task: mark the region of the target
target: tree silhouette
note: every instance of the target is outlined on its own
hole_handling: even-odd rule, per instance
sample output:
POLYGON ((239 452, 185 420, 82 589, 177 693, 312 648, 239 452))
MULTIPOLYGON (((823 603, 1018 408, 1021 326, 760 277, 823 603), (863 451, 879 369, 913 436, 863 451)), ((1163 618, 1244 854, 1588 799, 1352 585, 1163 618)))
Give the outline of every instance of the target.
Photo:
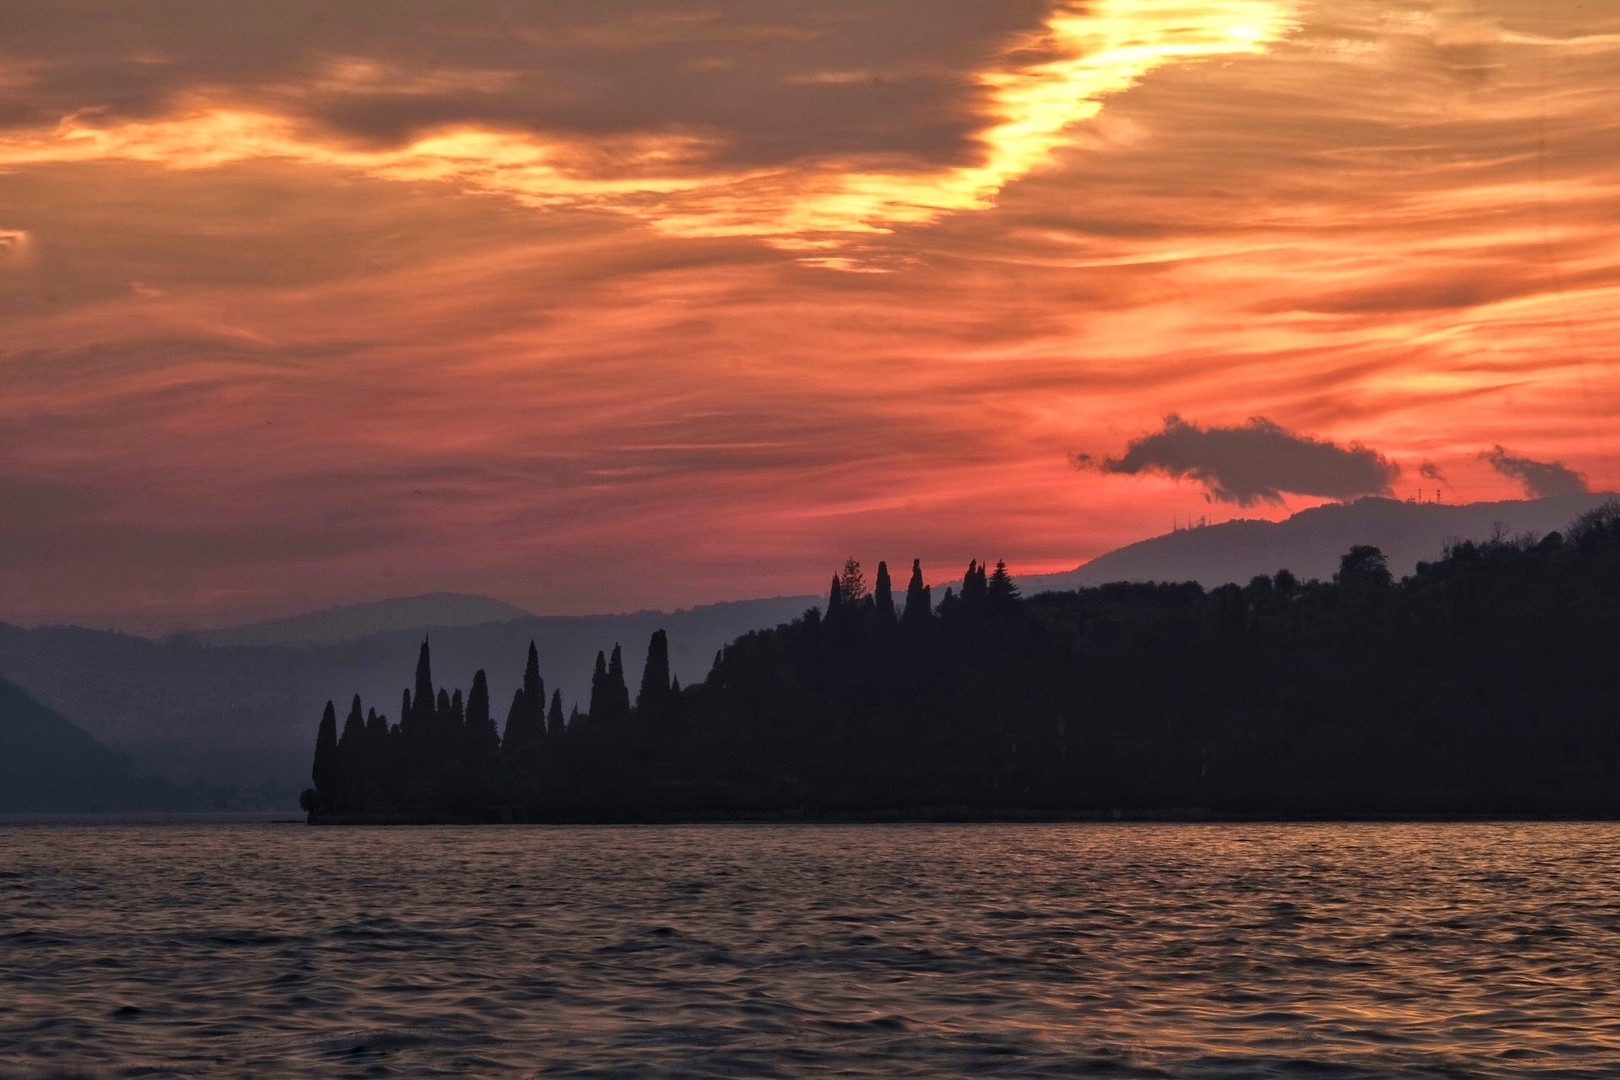
POLYGON ((612 711, 612 693, 609 684, 606 654, 599 650, 596 659, 592 677, 588 708, 588 713, 594 727, 598 720, 608 720, 612 711))
POLYGON ((905 607, 902 618, 907 625, 915 625, 926 621, 932 614, 929 590, 924 581, 919 559, 914 559, 913 566, 906 596, 905 607))
POLYGON ((1005 560, 998 560, 995 570, 986 583, 986 595, 990 602, 996 607, 1005 607, 1018 597, 1020 591, 1007 571, 1005 560))
POLYGON ((492 768, 501 745, 492 713, 485 670, 479 669, 474 676, 466 703, 466 743, 468 760, 486 772, 492 768))
POLYGON ((436 697, 432 681, 429 642, 425 637, 420 648, 415 677, 415 688, 411 698, 414 708, 413 725, 418 732, 425 735, 434 731, 436 727, 436 697))
POLYGON ((366 722, 360 697, 355 695, 336 747, 336 771, 334 797, 341 806, 356 808, 363 802, 366 779, 365 775, 368 755, 366 722))
POLYGON ((658 629, 651 636, 636 705, 641 721, 645 724, 656 724, 666 719, 668 700, 670 693, 670 669, 667 636, 664 630, 658 629))
POLYGON ((510 758, 522 752, 528 744, 526 697, 520 686, 515 690, 513 699, 508 711, 501 743, 503 753, 510 758))
POLYGON ((1389 587, 1393 581, 1387 558, 1378 547, 1370 545, 1355 545, 1341 558, 1339 570, 1335 577, 1336 583, 1344 587, 1356 589, 1380 589, 1389 587))
POLYGON ((547 720, 547 732, 549 736, 555 739, 562 737, 565 732, 565 724, 560 691, 553 689, 547 720))
POLYGON ((336 805, 341 779, 341 774, 338 755, 337 726, 334 703, 328 700, 318 728, 312 771, 312 779, 320 807, 330 807, 336 805))
POLYGON ((524 721, 526 739, 537 739, 544 734, 544 710, 546 702, 544 684, 539 672, 538 653, 535 641, 531 639, 526 661, 522 686, 525 712, 524 721))
POLYGON ((867 596, 867 589, 863 572, 859 561, 853 557, 847 558, 838 578, 843 606, 852 608, 867 596))
POLYGON ((874 590, 875 604, 879 617, 886 623, 894 623, 896 615, 892 592, 892 584, 886 562, 879 560, 874 590))
MULTIPOLYGON (((916 559, 901 633, 880 618, 886 563, 870 602, 849 602, 842 573, 833 579, 829 620, 813 608, 789 623, 743 635, 720 650, 705 680, 685 688, 670 673, 667 634, 652 634, 634 710, 630 709, 621 648, 596 655, 589 714, 564 723, 560 689, 553 690, 542 736, 519 754, 529 699, 516 690, 498 769, 477 765, 495 742, 483 671, 464 700, 451 694, 444 714, 466 713, 459 740, 446 750, 408 739, 355 701, 340 739, 330 703, 317 734, 312 788, 300 799, 316 821, 363 809, 437 820, 654 820, 692 816, 890 813, 924 806, 991 814, 1206 808, 1211 814, 1494 813, 1620 814, 1620 754, 1614 741, 1613 648, 1620 629, 1620 507, 1557 535, 1451 543, 1442 558, 1396 583, 1378 548, 1352 547, 1333 580, 1300 582, 1285 571, 1230 585, 1120 583, 1024 598, 1004 565, 975 561, 931 614, 916 559)), ((440 709, 423 650, 418 691, 403 694, 404 717, 440 709)))
POLYGON ((607 702, 610 713, 610 723, 621 724, 630 719, 630 702, 622 656, 621 646, 616 643, 609 657, 605 686, 608 696, 607 702))

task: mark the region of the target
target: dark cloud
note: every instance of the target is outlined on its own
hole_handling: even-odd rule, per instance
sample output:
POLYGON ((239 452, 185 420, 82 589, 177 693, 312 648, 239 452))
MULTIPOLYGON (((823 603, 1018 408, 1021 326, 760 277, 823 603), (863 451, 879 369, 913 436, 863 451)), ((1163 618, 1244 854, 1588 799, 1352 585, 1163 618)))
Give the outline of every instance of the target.
POLYGON ((1094 462, 1088 454, 1076 457, 1076 465, 1099 468, 1104 473, 1134 475, 1153 471, 1179 479, 1190 477, 1205 485, 1212 499, 1247 506, 1260 502, 1280 503, 1284 493, 1339 498, 1388 493, 1400 467, 1372 450, 1353 443, 1346 447, 1294 433, 1260 416, 1244 424, 1230 427, 1201 427, 1172 414, 1166 417, 1163 430, 1131 440, 1122 456, 1094 462))
POLYGON ((1439 466, 1432 462, 1425 461, 1421 463, 1418 470, 1421 477, 1439 482, 1445 482, 1445 477, 1439 466))
POLYGON ((1541 462, 1511 455, 1503 446, 1497 445, 1492 450, 1480 453, 1480 458, 1488 462, 1501 474, 1521 484, 1527 496, 1537 498, 1585 493, 1590 489, 1583 477, 1560 462, 1541 462))
POLYGON ((248 6, 177 0, 160 15, 103 0, 24 0, 8 7, 0 68, 19 77, 0 81, 0 127, 49 125, 80 111, 102 123, 168 116, 196 96, 301 118, 344 139, 396 145, 427 129, 450 124, 590 136, 668 131, 725 133, 717 160, 733 164, 785 163, 805 156, 882 154, 931 164, 968 162, 977 159, 981 87, 971 76, 1015 34, 1040 26, 1050 0, 913 0, 867 5, 830 5, 809 0, 759 0, 749 3, 633 0, 611 4, 472 0, 451 5, 362 0, 336 5, 310 0, 271 0, 248 6))

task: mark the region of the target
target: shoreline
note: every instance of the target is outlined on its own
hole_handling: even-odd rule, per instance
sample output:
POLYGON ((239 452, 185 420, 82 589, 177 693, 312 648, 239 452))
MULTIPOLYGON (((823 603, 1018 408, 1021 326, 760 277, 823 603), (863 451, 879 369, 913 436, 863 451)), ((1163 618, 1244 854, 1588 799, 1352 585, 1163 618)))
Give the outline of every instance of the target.
POLYGON ((304 823, 313 827, 385 826, 582 825, 622 826, 737 825, 974 824, 1323 824, 1386 824, 1610 822, 1620 820, 1620 811, 1526 811, 1522 810, 1458 811, 1218 811, 1205 808, 1062 810, 1023 808, 910 807, 879 810, 818 811, 698 812, 661 814, 505 816, 451 815, 428 813, 310 813, 304 823))

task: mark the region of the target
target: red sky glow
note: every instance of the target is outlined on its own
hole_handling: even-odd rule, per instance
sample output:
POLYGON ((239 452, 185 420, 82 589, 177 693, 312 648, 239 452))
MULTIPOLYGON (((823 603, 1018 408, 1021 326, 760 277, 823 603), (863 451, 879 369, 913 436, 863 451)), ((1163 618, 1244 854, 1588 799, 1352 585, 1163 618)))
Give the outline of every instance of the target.
POLYGON ((150 632, 242 622, 331 604, 440 590, 486 593, 547 614, 612 611, 815 591, 847 554, 903 565, 916 555, 942 580, 972 557, 1006 558, 1016 573, 1059 571, 1193 515, 1279 517, 1330 496, 1276 460, 1281 496, 1232 501, 1193 473, 1114 467, 1133 448, 1269 421, 1281 434, 1357 453, 1399 498, 1426 488, 1453 502, 1524 496, 1493 447, 1614 488, 1620 306, 1620 11, 1515 0, 1055 0, 394 2, 112 5, 94 0, 18 0, 0 21, 0 621, 87 623, 150 632))

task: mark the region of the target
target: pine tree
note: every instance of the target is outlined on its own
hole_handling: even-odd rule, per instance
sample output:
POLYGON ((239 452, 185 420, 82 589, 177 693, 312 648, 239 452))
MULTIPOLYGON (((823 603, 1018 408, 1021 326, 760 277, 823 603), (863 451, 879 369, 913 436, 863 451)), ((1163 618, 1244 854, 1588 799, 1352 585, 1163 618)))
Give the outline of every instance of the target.
POLYGON ((335 807, 341 780, 338 756, 336 715, 333 701, 328 701, 319 725, 312 768, 312 778, 319 805, 325 808, 335 807))
POLYGON ((662 628, 652 634, 636 703, 641 723, 652 724, 661 722, 665 717, 667 701, 670 691, 670 671, 667 635, 662 628))
POLYGON ((856 606, 867 594, 865 581, 859 561, 852 556, 847 558, 839 577, 843 604, 850 609, 856 606))
POLYGON ((986 593, 990 603, 1003 607, 1019 597, 1019 589, 1007 571, 1005 560, 998 560, 994 572, 987 582, 986 593))
POLYGON ((884 623, 894 623, 896 616, 892 593, 892 584, 886 561, 879 561, 874 591, 875 603, 878 615, 884 623))
POLYGON ((560 690, 553 690, 547 721, 547 727, 548 735, 554 739, 562 737, 565 731, 565 723, 561 699, 560 690))

